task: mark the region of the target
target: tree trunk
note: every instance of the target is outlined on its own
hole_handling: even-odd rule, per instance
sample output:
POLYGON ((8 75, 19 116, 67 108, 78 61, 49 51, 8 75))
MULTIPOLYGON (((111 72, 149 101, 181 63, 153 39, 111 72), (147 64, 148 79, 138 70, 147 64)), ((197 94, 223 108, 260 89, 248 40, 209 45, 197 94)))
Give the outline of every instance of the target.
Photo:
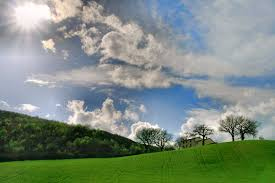
POLYGON ((234 134, 230 135, 232 136, 232 142, 234 142, 235 141, 234 134))
POLYGON ((245 138, 245 134, 243 133, 241 133, 241 140, 243 141, 245 138))
POLYGON ((203 147, 205 144, 205 137, 203 137, 202 142, 203 147))

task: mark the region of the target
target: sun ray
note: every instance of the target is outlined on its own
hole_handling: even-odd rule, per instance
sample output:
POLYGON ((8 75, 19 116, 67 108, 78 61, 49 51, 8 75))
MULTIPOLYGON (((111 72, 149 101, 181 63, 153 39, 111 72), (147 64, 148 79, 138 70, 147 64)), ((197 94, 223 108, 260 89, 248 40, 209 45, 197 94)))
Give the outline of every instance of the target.
POLYGON ((28 2, 24 4, 16 7, 15 9, 14 7, 14 17, 16 25, 18 28, 24 31, 31 31, 37 29, 43 22, 51 19, 51 13, 50 9, 47 5, 41 4, 35 4, 31 2, 28 2))

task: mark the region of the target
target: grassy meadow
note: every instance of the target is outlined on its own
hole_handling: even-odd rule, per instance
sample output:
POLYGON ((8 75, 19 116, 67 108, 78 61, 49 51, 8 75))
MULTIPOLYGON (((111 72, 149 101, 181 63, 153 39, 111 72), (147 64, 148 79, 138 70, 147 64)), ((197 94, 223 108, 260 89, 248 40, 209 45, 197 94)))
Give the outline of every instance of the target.
POLYGON ((275 141, 246 141, 242 142, 226 143, 194 148, 165 152, 147 154, 117 158, 93 159, 52 160, 32 161, 21 161, 0 163, 0 182, 3 183, 82 183, 113 183, 117 182, 122 183, 155 183, 177 182, 200 183, 212 182, 229 183, 260 183, 258 182, 269 183, 274 182, 275 178, 275 141))

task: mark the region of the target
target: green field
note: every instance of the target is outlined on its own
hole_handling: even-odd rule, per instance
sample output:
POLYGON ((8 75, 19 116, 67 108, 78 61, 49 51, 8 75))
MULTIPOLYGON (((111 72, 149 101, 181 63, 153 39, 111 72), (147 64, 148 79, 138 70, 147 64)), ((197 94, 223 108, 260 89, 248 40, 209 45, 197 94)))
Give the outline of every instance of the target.
POLYGON ((4 163, 0 163, 0 182, 7 183, 81 183, 94 182, 103 183, 108 182, 112 183, 119 182, 131 183, 135 182, 142 183, 180 182, 195 183, 210 183, 214 182, 227 183, 254 183, 258 182, 269 183, 275 182, 275 141, 246 141, 244 142, 226 143, 182 150, 159 153, 146 154, 120 158, 98 159, 51 160, 43 161, 8 162, 4 163))

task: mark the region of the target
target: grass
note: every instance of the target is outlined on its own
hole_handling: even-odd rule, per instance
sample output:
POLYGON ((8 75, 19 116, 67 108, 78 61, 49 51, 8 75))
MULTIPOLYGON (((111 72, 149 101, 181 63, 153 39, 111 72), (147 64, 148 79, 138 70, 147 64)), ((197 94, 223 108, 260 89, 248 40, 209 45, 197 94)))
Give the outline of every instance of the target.
POLYGON ((226 143, 182 150, 158 153, 146 154, 120 158, 98 159, 51 160, 43 161, 29 161, 0 163, 0 182, 7 183, 106 183, 136 183, 166 183, 170 182, 205 183, 270 183, 275 181, 275 141, 246 141, 244 142, 226 143))

